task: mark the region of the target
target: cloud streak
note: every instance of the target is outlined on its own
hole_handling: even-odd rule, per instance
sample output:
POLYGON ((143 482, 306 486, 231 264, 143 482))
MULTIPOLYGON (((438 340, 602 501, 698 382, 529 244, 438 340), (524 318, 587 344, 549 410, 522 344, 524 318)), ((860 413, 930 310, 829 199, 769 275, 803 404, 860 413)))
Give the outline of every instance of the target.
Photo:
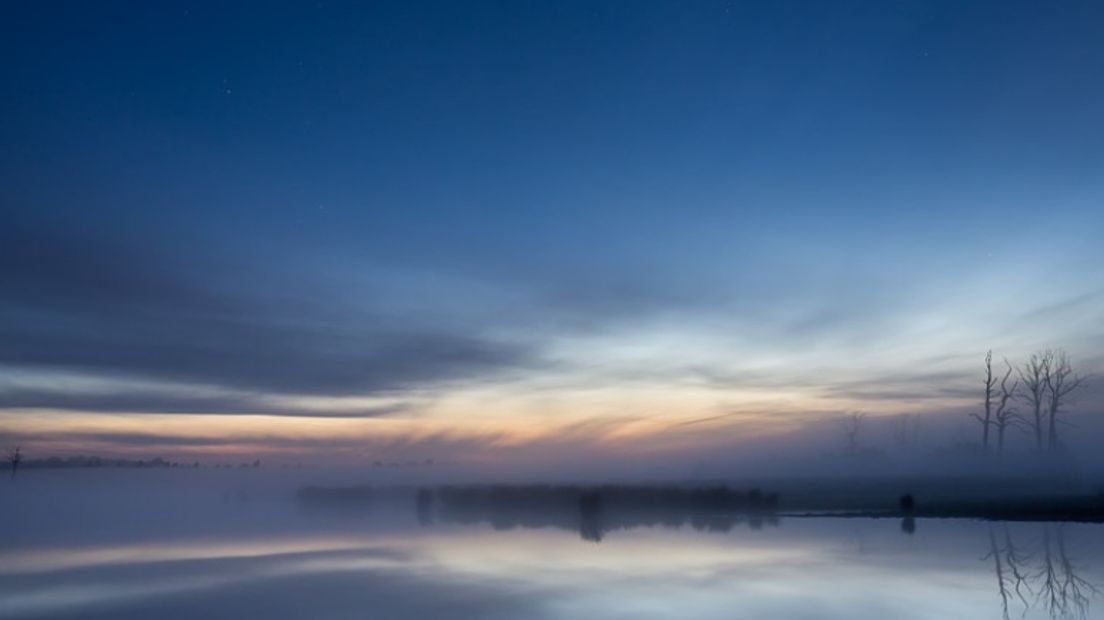
MULTIPOLYGON (((283 283, 291 288, 275 295, 240 285, 232 290, 164 261, 158 253, 87 236, 79 238, 15 226, 0 231, 0 276, 7 286, 0 307, 0 364, 30 368, 59 369, 280 394, 359 395, 424 389, 442 383, 488 377, 540 363, 531 345, 482 336, 478 326, 450 327, 436 326, 387 314, 382 307, 343 315, 326 307, 344 303, 340 296, 331 300, 300 299, 290 279, 283 283)), ((260 404, 245 398, 217 398, 149 392, 86 397, 84 405, 67 396, 15 391, 0 397, 5 406, 70 407, 98 410, 117 405, 122 410, 249 410, 260 404)), ((247 273, 236 276, 239 285, 252 277, 247 273)), ((280 409, 262 405, 266 412, 280 409)), ((195 265, 201 271, 211 266, 195 265)))

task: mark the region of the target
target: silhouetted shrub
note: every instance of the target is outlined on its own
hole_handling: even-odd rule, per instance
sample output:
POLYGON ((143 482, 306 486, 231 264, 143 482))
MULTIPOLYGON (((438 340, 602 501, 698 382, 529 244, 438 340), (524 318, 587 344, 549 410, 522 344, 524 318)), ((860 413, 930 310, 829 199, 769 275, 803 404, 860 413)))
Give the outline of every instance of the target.
POLYGON ((915 501, 913 495, 910 493, 906 493, 899 498, 899 506, 902 511, 909 513, 913 512, 915 508, 915 501))

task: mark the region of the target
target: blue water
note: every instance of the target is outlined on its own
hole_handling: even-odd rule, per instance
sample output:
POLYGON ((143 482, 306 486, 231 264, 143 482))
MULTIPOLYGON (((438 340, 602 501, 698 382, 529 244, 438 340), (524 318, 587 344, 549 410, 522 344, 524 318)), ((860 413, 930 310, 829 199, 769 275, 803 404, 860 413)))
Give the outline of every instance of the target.
POLYGON ((480 522, 462 524, 423 518, 401 496, 348 510, 315 509, 295 500, 293 485, 242 478, 218 485, 150 473, 113 479, 101 477, 32 476, 1 486, 0 618, 248 618, 577 619, 706 618, 871 619, 1104 618, 1104 528, 1098 525, 930 520, 781 518, 776 521, 611 529, 596 537, 571 525, 502 529, 480 522))

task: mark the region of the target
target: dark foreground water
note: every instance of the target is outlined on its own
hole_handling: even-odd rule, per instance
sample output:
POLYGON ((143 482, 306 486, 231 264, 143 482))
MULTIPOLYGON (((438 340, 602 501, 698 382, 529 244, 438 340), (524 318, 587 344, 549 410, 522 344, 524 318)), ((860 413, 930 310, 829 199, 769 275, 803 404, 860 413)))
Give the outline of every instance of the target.
POLYGON ((311 506, 295 500, 291 484, 243 472, 215 483, 197 476, 151 472, 102 476, 35 473, 1 486, 0 618, 263 618, 407 618, 428 620, 466 618, 577 619, 629 618, 868 619, 1104 618, 1104 526, 1046 523, 994 523, 954 520, 825 519, 731 520, 595 531, 594 525, 565 520, 538 528, 497 529, 491 522, 456 523, 421 513, 401 496, 347 507, 311 506))

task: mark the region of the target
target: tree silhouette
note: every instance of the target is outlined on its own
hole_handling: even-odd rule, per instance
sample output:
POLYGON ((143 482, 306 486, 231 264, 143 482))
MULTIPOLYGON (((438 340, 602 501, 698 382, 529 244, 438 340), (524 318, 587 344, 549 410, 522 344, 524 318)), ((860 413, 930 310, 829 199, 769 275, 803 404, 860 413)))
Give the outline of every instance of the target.
POLYGON ((852 412, 843 419, 841 423, 847 452, 850 456, 856 454, 858 450, 858 441, 862 428, 862 424, 865 418, 865 413, 859 412, 852 412))
POLYGON ((1013 406, 1014 401, 1018 394, 1019 382, 1018 378, 1012 381, 1010 386, 1009 381, 1014 371, 1014 367, 1005 359, 1007 369, 1000 382, 1000 394, 994 416, 994 422, 997 432, 997 454, 1002 454, 1004 449, 1007 430, 1012 427, 1020 427, 1023 422, 1013 406))
POLYGON ((992 351, 991 349, 986 352, 984 367, 985 371, 984 390, 984 416, 980 416, 976 414, 971 414, 982 423, 982 448, 988 451, 990 430, 992 425, 992 410, 994 391, 996 380, 993 374, 992 367, 992 351))
POLYGON ((1048 362, 1044 354, 1035 353, 1030 356, 1028 361, 1020 367, 1018 373, 1024 389, 1023 398, 1031 407, 1032 416, 1029 422, 1034 433, 1037 450, 1043 450, 1043 428, 1044 424, 1043 411, 1046 388, 1046 378, 1048 362))
POLYGON ((1044 381, 1049 409, 1048 414, 1048 424, 1047 447, 1049 451, 1056 451, 1059 447, 1057 424, 1058 420, 1058 415, 1069 396, 1083 385, 1084 377, 1074 373, 1070 359, 1067 353, 1060 349, 1045 352, 1046 364, 1045 368, 1044 381))
POLYGON ((903 414, 892 418, 892 430, 894 441, 899 449, 906 449, 916 446, 918 435, 918 422, 912 414, 903 414))
POLYGON ((22 460, 21 448, 17 446, 9 451, 9 462, 11 470, 11 477, 14 478, 17 472, 19 466, 22 460))

